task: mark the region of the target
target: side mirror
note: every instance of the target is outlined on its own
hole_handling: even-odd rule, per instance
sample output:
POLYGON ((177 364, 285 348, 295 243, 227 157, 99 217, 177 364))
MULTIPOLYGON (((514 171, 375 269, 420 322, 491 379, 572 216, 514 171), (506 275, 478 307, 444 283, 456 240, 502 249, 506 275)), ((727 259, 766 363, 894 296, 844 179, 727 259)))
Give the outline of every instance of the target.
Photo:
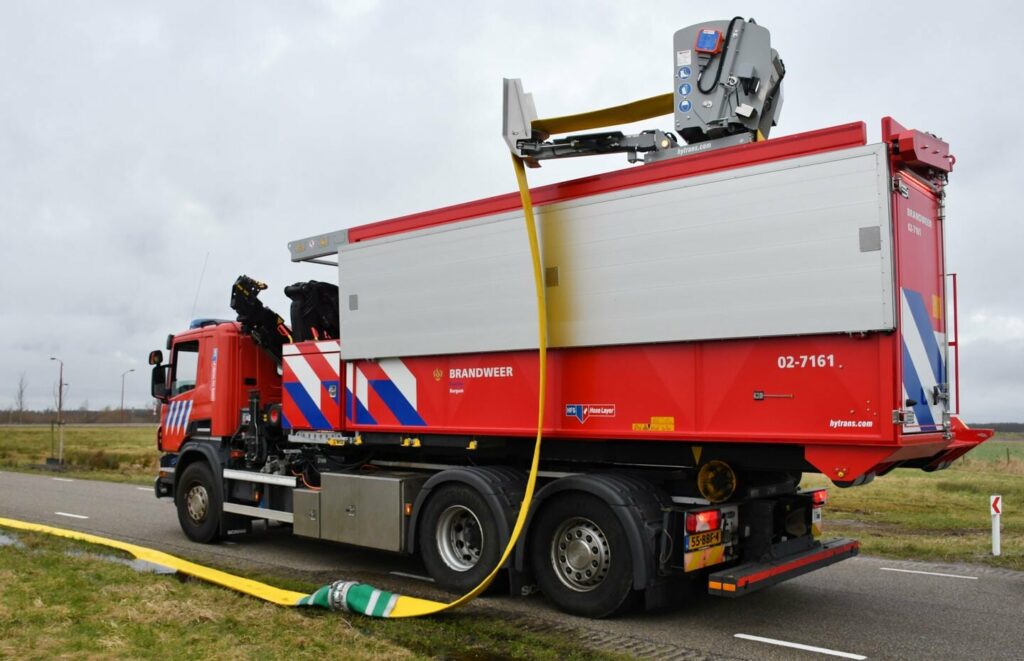
POLYGON ((152 370, 151 385, 151 393, 154 398, 161 401, 166 401, 168 396, 168 389, 167 378, 169 366, 157 364, 152 370))
POLYGON ((150 352, 149 356, 148 363, 155 366, 163 364, 163 352, 159 350, 155 350, 150 352))

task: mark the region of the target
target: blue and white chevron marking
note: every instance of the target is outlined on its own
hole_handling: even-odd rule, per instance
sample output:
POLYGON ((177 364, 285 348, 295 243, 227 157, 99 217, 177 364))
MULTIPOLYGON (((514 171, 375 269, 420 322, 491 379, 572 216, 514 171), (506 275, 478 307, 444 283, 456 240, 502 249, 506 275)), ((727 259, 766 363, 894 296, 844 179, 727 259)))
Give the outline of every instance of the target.
POLYGON ((170 403, 170 408, 167 414, 165 425, 167 432, 173 432, 179 430, 184 432, 190 417, 193 404, 193 400, 178 400, 170 403))
POLYGON ((935 330, 923 297, 919 292, 904 288, 901 290, 902 306, 902 343, 903 393, 904 401, 909 400, 916 402, 912 407, 916 420, 914 424, 904 424, 904 431, 931 431, 942 428, 947 403, 941 400, 934 404, 935 387, 943 383, 943 390, 947 381, 946 370, 946 334, 935 330))

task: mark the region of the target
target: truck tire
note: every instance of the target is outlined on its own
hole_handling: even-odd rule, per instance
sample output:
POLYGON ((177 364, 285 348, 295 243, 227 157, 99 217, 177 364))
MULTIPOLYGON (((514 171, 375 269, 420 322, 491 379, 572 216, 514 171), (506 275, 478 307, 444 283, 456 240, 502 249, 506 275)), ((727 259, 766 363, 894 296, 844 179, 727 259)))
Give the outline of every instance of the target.
POLYGON ((220 490, 215 482, 210 466, 204 461, 197 461, 187 466, 178 482, 175 500, 180 526, 188 538, 198 543, 210 543, 219 540, 222 506, 220 490))
POLYGON ((530 540, 529 551, 533 572, 539 588, 559 609, 575 615, 596 618, 608 617, 627 608, 633 595, 633 560, 625 531, 615 514, 607 504, 593 495, 580 492, 569 492, 554 499, 545 505, 538 514, 530 540))
POLYGON ((440 487, 427 501, 419 528, 419 550, 428 573, 440 588, 462 595, 475 587, 489 574, 500 558, 499 531, 490 509, 480 493, 466 484, 453 483, 440 487))

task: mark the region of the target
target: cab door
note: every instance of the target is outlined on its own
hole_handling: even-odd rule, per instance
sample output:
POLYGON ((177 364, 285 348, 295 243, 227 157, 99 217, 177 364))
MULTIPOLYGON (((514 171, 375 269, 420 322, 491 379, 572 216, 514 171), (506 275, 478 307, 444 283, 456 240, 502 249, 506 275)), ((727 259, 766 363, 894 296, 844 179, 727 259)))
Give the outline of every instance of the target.
POLYGON ((194 412, 199 378, 200 350, 203 341, 198 338, 179 341, 174 344, 171 357, 168 398, 162 409, 163 416, 161 422, 163 451, 176 452, 186 437, 190 421, 194 419, 194 412))

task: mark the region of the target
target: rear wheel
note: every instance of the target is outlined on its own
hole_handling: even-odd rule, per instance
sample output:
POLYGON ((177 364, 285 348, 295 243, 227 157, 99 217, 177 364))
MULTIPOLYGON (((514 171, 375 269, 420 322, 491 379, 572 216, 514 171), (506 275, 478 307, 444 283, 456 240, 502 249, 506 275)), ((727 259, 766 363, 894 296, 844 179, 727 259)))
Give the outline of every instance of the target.
POLYGON ((597 497, 583 493, 572 493, 546 504, 539 513, 530 542, 529 552, 533 571, 539 587, 550 600, 562 610, 577 615, 595 618, 607 617, 627 608, 632 594, 633 562, 626 534, 611 508, 597 497))
POLYGON ((477 586, 495 566, 500 557, 501 549, 497 526, 483 497, 474 488, 461 484, 451 484, 442 487, 429 499, 423 512, 423 519, 419 532, 420 553, 429 574, 440 588, 462 594, 477 586))
POLYGON ((185 469, 178 482, 175 501, 180 525, 187 537, 195 542, 206 543, 216 541, 219 537, 222 506, 221 498, 210 467, 205 461, 198 461, 191 464, 185 469))

